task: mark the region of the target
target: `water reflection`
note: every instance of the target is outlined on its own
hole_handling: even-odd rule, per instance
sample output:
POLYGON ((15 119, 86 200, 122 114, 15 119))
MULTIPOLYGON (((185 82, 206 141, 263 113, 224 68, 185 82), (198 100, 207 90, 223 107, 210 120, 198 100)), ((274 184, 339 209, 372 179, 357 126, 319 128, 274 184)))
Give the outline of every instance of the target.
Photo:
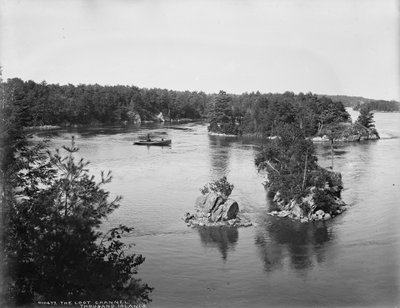
MULTIPOLYGON (((342 173, 344 188, 344 194, 345 200, 349 205, 358 203, 360 197, 360 193, 363 194, 368 193, 370 187, 365 185, 362 180, 369 174, 374 166, 370 163, 374 160, 373 154, 380 148, 376 146, 377 141, 367 141, 358 143, 345 143, 335 146, 334 155, 334 166, 333 171, 342 173)), ((319 164, 325 168, 331 165, 331 158, 330 149, 328 146, 320 145, 316 147, 319 158, 319 164)))
POLYGON ((264 214, 265 217, 261 217, 258 223, 259 227, 256 230, 255 243, 258 248, 259 254, 264 263, 264 268, 267 272, 282 268, 286 262, 293 269, 298 270, 302 270, 310 268, 316 263, 320 263, 325 260, 326 244, 332 237, 331 233, 324 222, 312 223, 302 223, 283 218, 272 217, 264 214))
POLYGON ((223 176, 228 176, 229 172, 230 172, 229 168, 230 150, 230 140, 225 137, 209 135, 210 160, 210 164, 211 178, 213 179, 217 179, 223 176))
POLYGON ((201 241, 204 246, 211 247, 216 247, 221 252, 223 261, 227 259, 228 251, 233 250, 237 243, 239 237, 238 233, 238 229, 234 227, 203 227, 197 229, 199 233, 201 241))

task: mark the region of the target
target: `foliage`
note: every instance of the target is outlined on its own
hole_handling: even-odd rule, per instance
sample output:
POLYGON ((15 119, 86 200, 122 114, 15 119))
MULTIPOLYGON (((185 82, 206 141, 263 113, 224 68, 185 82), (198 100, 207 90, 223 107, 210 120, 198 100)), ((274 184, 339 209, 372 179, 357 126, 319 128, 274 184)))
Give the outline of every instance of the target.
POLYGON ((386 112, 396 112, 400 111, 400 102, 395 101, 375 100, 370 100, 362 103, 358 102, 353 106, 353 110, 359 110, 362 108, 369 108, 370 110, 386 112))
POLYGON ((322 200, 323 196, 328 199, 339 195, 342 188, 341 176, 318 166, 314 147, 311 141, 306 139, 303 133, 294 126, 288 125, 283 125, 277 129, 277 138, 268 140, 256 157, 256 164, 259 169, 267 170, 269 182, 269 194, 273 196, 279 192, 280 199, 286 204, 292 200, 299 201, 308 195, 313 191, 318 191, 318 198, 322 200))
POLYGON ((10 292, 9 298, 18 304, 28 302, 42 298, 59 300, 76 299, 124 299, 135 302, 148 302, 151 288, 134 278, 138 267, 145 259, 140 255, 125 255, 126 246, 119 240, 122 234, 131 232, 132 228, 120 226, 104 234, 97 230, 102 220, 119 206, 120 197, 116 197, 112 202, 108 201, 109 193, 102 188, 111 181, 111 175, 102 173, 100 181, 96 183, 93 176, 89 175, 87 168, 88 163, 82 159, 75 163, 74 154, 78 149, 73 142, 71 147, 63 147, 69 155, 61 156, 59 150, 54 154, 49 153, 45 154, 41 145, 34 147, 31 153, 20 153, 28 159, 21 160, 24 167, 17 172, 13 185, 19 189, 16 193, 16 197, 9 205, 9 220, 5 235, 6 264, 10 270, 9 275, 10 292))
MULTIPOLYGON (((234 115, 233 110, 231 102, 232 98, 223 91, 220 91, 218 95, 216 95, 213 101, 213 106, 209 112, 209 118, 210 124, 208 129, 212 132, 219 133, 227 134, 231 134, 238 135, 238 126, 236 123, 236 119, 234 115)), ((235 115, 239 117, 239 112, 240 111, 236 110, 235 115)))
POLYGON ((221 90, 214 100, 213 106, 210 110, 210 123, 209 130, 213 132, 238 135, 242 134, 263 137, 276 135, 278 127, 286 124, 297 126, 306 136, 312 136, 321 131, 324 126, 329 125, 335 122, 348 122, 350 118, 343 105, 339 102, 334 103, 330 98, 314 95, 310 93, 306 94, 301 93, 297 95, 291 92, 286 92, 282 94, 276 94, 246 93, 239 95, 228 95, 221 90))
POLYGON ((145 303, 150 301, 149 294, 152 289, 146 284, 142 284, 135 276, 138 266, 145 261, 141 255, 127 254, 128 247, 120 240, 122 235, 129 233, 133 229, 121 225, 104 234, 97 230, 102 220, 119 206, 120 196, 108 202, 109 193, 103 188, 111 179, 111 174, 102 174, 99 182, 95 182, 94 177, 90 176, 87 168, 88 163, 83 160, 75 161, 74 156, 78 149, 73 145, 63 149, 69 154, 63 157, 58 150, 54 154, 47 152, 45 143, 33 145, 28 142, 22 128, 31 120, 25 116, 26 102, 15 89, 6 87, 1 82, 1 130, 0 134, 2 147, 0 152, 1 166, 1 205, 2 222, 1 226, 2 288, 7 301, 2 306, 29 303, 35 300, 47 299, 58 300, 123 299, 136 303, 145 303))
POLYGON ((230 104, 231 98, 224 91, 220 91, 218 95, 215 97, 214 102, 214 107, 212 112, 210 116, 210 122, 225 123, 230 122, 231 120, 232 112, 230 104))
POLYGON ((380 100, 372 99, 361 97, 354 96, 334 95, 327 96, 335 102, 342 102, 345 107, 351 107, 355 110, 359 110, 362 106, 366 106, 370 108, 370 110, 380 111, 387 112, 395 112, 400 110, 400 102, 392 100, 391 101, 385 100, 380 100))
POLYGON ((227 199, 230 195, 234 187, 234 185, 228 182, 226 176, 224 176, 219 179, 214 181, 207 184, 201 189, 200 190, 203 195, 204 195, 210 192, 214 192, 223 195, 227 199))
POLYGON ((366 105, 360 108, 360 114, 356 122, 356 123, 361 125, 367 128, 368 129, 372 129, 375 127, 374 122, 374 116, 369 106, 366 105))
POLYGON ((305 94, 301 93, 297 95, 290 92, 286 92, 282 94, 262 94, 258 93, 242 94, 241 96, 233 98, 234 104, 239 105, 244 115, 239 128, 239 133, 254 135, 262 137, 269 136, 275 136, 279 127, 285 124, 296 126, 306 136, 314 136, 326 126, 334 122, 348 122, 350 118, 343 105, 339 102, 335 103, 327 97, 320 97, 311 93, 305 94))
POLYGON ((310 140, 305 139, 304 135, 296 127, 289 125, 283 125, 277 129, 277 138, 267 141, 256 157, 256 164, 259 169, 263 169, 268 171, 268 177, 270 182, 269 189, 274 194, 279 191, 282 198, 286 201, 303 197, 307 194, 306 188, 308 187, 309 177, 309 171, 314 170, 317 166, 314 146, 310 140), (304 184, 304 175, 306 172, 306 178, 304 184))
POLYGON ((109 124, 135 121, 135 116, 139 115, 142 121, 153 120, 161 111, 165 117, 172 120, 181 118, 198 119, 202 117, 211 98, 203 92, 176 91, 161 89, 149 89, 132 86, 120 86, 80 85, 76 86, 71 84, 65 85, 38 83, 31 81, 24 81, 18 78, 8 79, 4 86, 8 89, 13 89, 17 100, 21 102, 26 108, 23 113, 26 118, 26 126, 51 125, 100 124, 109 124))
POLYGON ((276 129, 284 123, 294 125, 300 128, 306 136, 312 136, 334 121, 349 121, 349 116, 341 102, 333 102, 330 98, 309 93, 296 95, 290 91, 281 94, 244 93, 240 95, 228 94, 221 90, 218 94, 206 94, 202 92, 176 91, 161 89, 150 89, 127 86, 74 85, 70 84, 66 85, 39 83, 14 78, 8 80, 5 86, 8 90, 12 90, 15 99, 23 107, 19 116, 25 119, 25 126, 128 123, 137 121, 139 117, 143 121, 155 119, 155 115, 162 113, 167 120, 171 120, 184 118, 195 119, 204 118, 207 114, 210 122, 209 130, 218 133, 241 135, 246 134, 261 136, 272 136, 276 134, 276 129))

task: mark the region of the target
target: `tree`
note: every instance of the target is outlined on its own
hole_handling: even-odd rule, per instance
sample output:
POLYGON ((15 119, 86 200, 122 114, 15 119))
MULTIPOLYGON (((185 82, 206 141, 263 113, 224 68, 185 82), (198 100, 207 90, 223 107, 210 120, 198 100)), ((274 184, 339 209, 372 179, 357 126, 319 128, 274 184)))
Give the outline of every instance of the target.
POLYGON ((258 154, 255 162, 259 169, 263 169, 268 171, 270 194, 274 194, 279 191, 282 197, 286 201, 293 199, 297 199, 306 195, 309 179, 310 170, 315 170, 317 166, 317 159, 314 147, 311 141, 305 138, 301 130, 294 126, 286 124, 277 128, 277 138, 268 140, 262 149, 258 154))
POLYGON ((88 163, 83 160, 75 162, 73 154, 79 150, 74 146, 63 148, 69 154, 64 158, 57 151, 54 155, 47 151, 45 142, 33 146, 28 143, 23 127, 30 124, 31 119, 26 112, 29 108, 26 100, 20 89, 21 84, 18 79, 4 84, 0 79, 0 151, 1 233, 1 295, 5 297, 6 303, 0 302, 2 306, 29 303, 35 300, 46 299, 62 300, 75 299, 124 299, 136 303, 145 303, 150 301, 149 294, 152 288, 136 279, 137 267, 145 261, 141 255, 127 254, 125 244, 119 240, 122 235, 131 232, 132 228, 120 225, 103 234, 98 229, 102 219, 119 206, 120 196, 109 203, 108 199, 109 193, 102 187, 111 180, 111 174, 102 174, 100 182, 96 183, 87 168, 88 163))
POLYGON ((367 128, 367 129, 371 129, 375 128, 374 121, 374 115, 371 111, 370 107, 367 105, 362 105, 362 107, 360 109, 360 114, 357 120, 356 119, 356 123, 361 125, 367 128))
POLYGON ((74 153, 78 151, 73 142, 72 147, 63 147, 68 154, 63 158, 58 150, 54 155, 47 151, 44 143, 29 146, 23 127, 30 124, 31 118, 25 117, 27 105, 14 83, 5 84, 0 82, 0 95, 1 128, 0 135, 1 148, 0 152, 1 208, 2 222, 1 226, 2 288, 7 300, 5 305, 30 303, 35 300, 46 299, 62 300, 75 299, 124 299, 136 303, 147 303, 152 289, 135 278, 138 266, 145 261, 141 255, 126 254, 126 246, 120 239, 122 235, 131 232, 132 228, 120 225, 103 234, 97 230, 102 220, 119 206, 120 197, 108 202, 109 193, 102 187, 111 180, 111 174, 102 174, 100 182, 96 183, 93 176, 89 176, 88 163, 83 160, 75 162, 74 153))
POLYGON ((344 107, 342 103, 338 102, 334 102, 330 99, 326 97, 321 97, 317 103, 318 107, 318 132, 320 135, 325 125, 335 124, 341 122, 346 122, 350 121, 350 116, 344 107))
POLYGON ((97 184, 87 170, 88 163, 82 159, 75 163, 74 155, 78 150, 73 141, 71 147, 63 147, 68 156, 61 156, 59 150, 53 154, 45 151, 43 145, 38 145, 29 150, 20 151, 18 160, 24 167, 18 170, 12 184, 19 188, 13 200, 9 200, 8 208, 9 212, 7 227, 5 231, 5 261, 9 269, 9 299, 14 300, 17 304, 28 303, 34 300, 50 298, 57 300, 80 299, 97 299, 110 300, 123 299, 136 303, 146 303, 150 301, 149 294, 152 289, 146 284, 142 284, 134 276, 137 272, 137 267, 145 261, 141 255, 127 255, 125 251, 126 247, 120 239, 123 234, 131 232, 133 228, 129 228, 121 225, 104 234, 98 231, 102 219, 118 208, 121 197, 116 197, 112 202, 108 201, 109 193, 102 188, 111 181, 111 174, 102 173, 100 180, 97 184))
POLYGON ((256 157, 256 164, 259 168, 267 171, 268 175, 267 187, 269 188, 268 193, 271 197, 277 196, 277 210, 290 209, 294 200, 302 209, 305 216, 310 216, 316 209, 321 209, 329 213, 331 213, 337 203, 335 198, 339 198, 342 187, 341 175, 327 170, 318 166, 314 147, 311 141, 306 139, 301 131, 298 127, 287 125, 283 125, 277 129, 277 137, 272 140, 268 140, 263 148, 256 157), (311 196, 316 202, 311 204, 304 200, 311 196))
POLYGON ((210 122, 209 130, 213 132, 223 133, 228 134, 237 134, 237 127, 235 122, 235 118, 233 116, 231 102, 232 101, 231 97, 224 92, 225 91, 220 91, 218 95, 214 99, 213 105, 209 114, 210 122))
POLYGON ((231 105, 230 107, 231 98, 224 91, 220 91, 218 95, 215 98, 214 103, 214 107, 211 116, 210 122, 224 123, 228 123, 230 121, 232 114, 231 105))
POLYGON ((328 138, 330 142, 331 158, 331 167, 329 168, 333 169, 334 159, 334 155, 333 146, 334 142, 342 136, 346 126, 340 121, 336 120, 328 124, 324 127, 320 133, 328 137, 328 138))

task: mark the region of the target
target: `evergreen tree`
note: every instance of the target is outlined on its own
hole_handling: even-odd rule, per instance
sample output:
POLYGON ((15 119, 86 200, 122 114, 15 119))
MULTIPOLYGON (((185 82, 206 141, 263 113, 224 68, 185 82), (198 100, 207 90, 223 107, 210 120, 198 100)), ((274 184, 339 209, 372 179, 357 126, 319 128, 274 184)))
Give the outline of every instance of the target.
POLYGON ((368 105, 363 105, 360 109, 360 114, 356 122, 357 123, 369 129, 371 129, 375 128, 374 121, 374 115, 371 111, 368 105))
POLYGON ((272 140, 268 140, 256 157, 256 164, 259 169, 263 169, 268 171, 270 194, 274 194, 279 191, 283 199, 287 201, 291 199, 297 199, 306 195, 306 189, 309 185, 310 175, 310 171, 317 169, 317 158, 315 155, 315 149, 311 141, 305 138, 302 131, 296 127, 291 125, 286 124, 277 128, 277 137, 272 140))
POLYGON ((279 191, 279 199, 283 201, 285 205, 289 205, 292 200, 300 203, 306 216, 318 208, 330 213, 335 198, 340 196, 340 192, 342 188, 342 183, 340 174, 334 173, 318 166, 314 147, 311 141, 306 139, 301 131, 298 127, 287 125, 283 125, 277 129, 277 137, 272 140, 268 140, 263 148, 258 154, 256 158, 256 164, 259 168, 268 171, 268 182, 267 184, 269 196, 275 196, 279 191), (316 201, 315 208, 311 208, 301 202, 302 198, 311 194, 314 195, 316 201))
POLYGON ((223 91, 220 91, 218 95, 214 99, 213 105, 209 114, 210 122, 209 130, 213 132, 228 134, 237 134, 238 130, 235 119, 233 116, 232 105, 232 98, 223 91))
POLYGON ((214 97, 213 108, 210 115, 210 122, 221 123, 227 123, 230 121, 232 113, 231 106, 230 107, 231 98, 224 91, 220 91, 218 95, 214 97))
POLYGON ((151 288, 134 277, 140 264, 145 261, 141 255, 126 255, 125 246, 120 240, 122 234, 131 232, 133 228, 129 228, 121 225, 104 234, 98 231, 101 221, 119 206, 120 197, 116 197, 112 202, 108 201, 109 193, 102 188, 111 181, 111 174, 102 173, 100 180, 97 184, 87 170, 88 163, 82 159, 76 162, 73 154, 79 150, 72 141, 72 147, 63 147, 68 156, 62 156, 58 150, 53 154, 44 151, 43 145, 38 145, 30 149, 19 152, 18 161, 23 168, 16 170, 15 176, 12 180, 12 187, 18 188, 13 199, 8 200, 8 219, 5 234, 5 262, 9 270, 9 300, 13 300, 18 304, 31 302, 35 300, 51 298, 57 300, 80 299, 95 299, 110 300, 123 299, 136 303, 148 302, 151 288))
POLYGON ((135 276, 139 265, 145 261, 141 255, 126 254, 126 246, 120 239, 122 235, 131 232, 132 228, 120 225, 104 234, 98 230, 102 220, 119 206, 120 197, 108 202, 109 193, 102 187, 111 180, 111 174, 102 174, 100 182, 96 182, 87 169, 88 163, 83 160, 75 161, 74 153, 78 151, 73 142, 72 147, 63 147, 68 156, 62 156, 58 150, 53 155, 47 151, 44 143, 40 143, 35 146, 29 145, 23 131, 29 120, 23 117, 25 105, 12 88, 6 87, 1 82, 0 93, 0 120, 1 129, 0 133, 1 219, 1 280, 0 284, 2 296, 6 302, 0 302, 0 306, 30 303, 36 300, 46 299, 61 300, 119 300, 124 299, 132 303, 147 303, 152 289, 146 284, 142 284, 135 276))

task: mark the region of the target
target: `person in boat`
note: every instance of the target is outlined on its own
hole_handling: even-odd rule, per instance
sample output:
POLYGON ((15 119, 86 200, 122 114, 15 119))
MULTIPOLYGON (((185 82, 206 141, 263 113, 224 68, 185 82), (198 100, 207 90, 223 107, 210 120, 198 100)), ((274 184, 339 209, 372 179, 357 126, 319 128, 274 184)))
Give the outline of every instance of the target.
POLYGON ((147 141, 150 142, 151 141, 150 134, 147 134, 147 141))

